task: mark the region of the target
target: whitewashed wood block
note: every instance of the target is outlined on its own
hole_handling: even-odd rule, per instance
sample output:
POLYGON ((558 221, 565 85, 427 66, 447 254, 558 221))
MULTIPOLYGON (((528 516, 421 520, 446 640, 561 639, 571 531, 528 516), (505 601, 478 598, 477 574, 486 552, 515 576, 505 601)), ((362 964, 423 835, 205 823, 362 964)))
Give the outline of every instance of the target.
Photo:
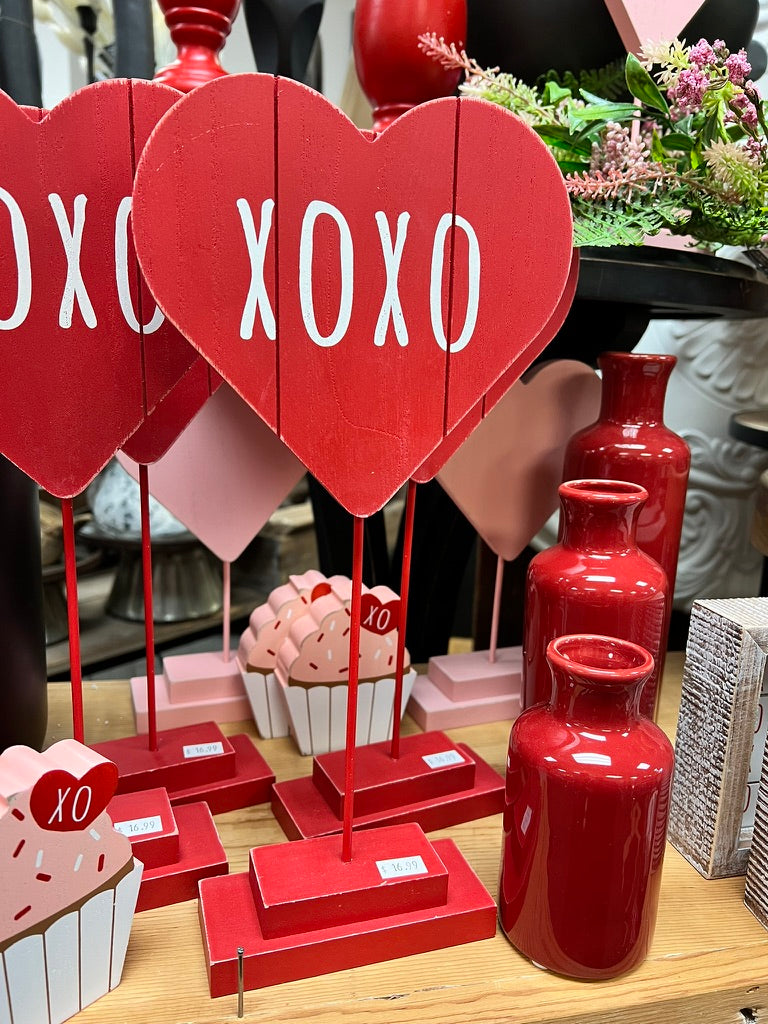
POLYGON ((715 878, 745 874, 753 836, 750 809, 750 786, 759 781, 754 770, 761 760, 765 743, 765 709, 761 710, 761 698, 766 694, 766 663, 768 651, 768 598, 737 598, 695 601, 693 606, 683 675, 681 703, 676 742, 676 766, 672 789, 668 839, 704 877, 715 878))

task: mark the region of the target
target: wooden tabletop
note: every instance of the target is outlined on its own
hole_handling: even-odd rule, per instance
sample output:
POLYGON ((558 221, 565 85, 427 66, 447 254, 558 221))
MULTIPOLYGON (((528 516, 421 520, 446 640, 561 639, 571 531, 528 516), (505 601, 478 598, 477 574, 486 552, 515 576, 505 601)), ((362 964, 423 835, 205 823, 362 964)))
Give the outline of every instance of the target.
MULTIPOLYGON (((744 878, 706 881, 667 845, 658 923, 650 957, 636 972, 609 982, 575 982, 538 970, 516 952, 499 930, 493 939, 244 994, 246 1021, 322 1024, 407 1024, 430 1021, 446 1024, 557 1022, 561 1024, 646 1024, 733 1024, 762 1019, 768 1003, 768 935, 742 904, 744 878)), ((237 1020, 236 997, 209 998, 195 901, 143 913, 136 916, 121 986, 75 1017, 79 1024, 219 1024, 237 1020)), ((216 820, 233 872, 245 870, 249 847, 285 840, 267 805, 221 814, 216 820)), ((86 739, 91 742, 131 733, 133 721, 128 688, 125 682, 85 683, 86 739)), ((501 837, 501 814, 432 834, 452 836, 491 894, 496 893, 501 837)), ((466 742, 500 772, 504 770, 509 723, 450 730, 452 738, 466 742)), ((299 756, 291 740, 256 741, 280 781, 310 772, 311 760, 299 756)), ((674 733, 682 655, 669 656, 661 693, 660 723, 670 735, 674 733)), ((51 683, 48 743, 71 734, 67 685, 51 683)), ((252 724, 223 727, 225 732, 254 732, 252 724)), ((410 719, 405 719, 404 732, 417 731, 410 719)))

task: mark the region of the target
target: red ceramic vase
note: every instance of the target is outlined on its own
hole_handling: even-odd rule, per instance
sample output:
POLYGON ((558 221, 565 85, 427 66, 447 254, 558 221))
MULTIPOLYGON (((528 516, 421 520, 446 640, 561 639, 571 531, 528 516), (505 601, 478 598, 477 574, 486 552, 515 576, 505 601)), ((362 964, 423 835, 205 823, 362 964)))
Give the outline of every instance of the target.
MULTIPOLYGON (((529 566, 526 584, 523 647, 523 691, 525 708, 550 699, 553 685, 546 657, 548 644, 554 638, 569 633, 601 633, 643 645, 656 660, 661 652, 667 600, 667 581, 663 569, 636 545, 637 520, 648 495, 644 487, 628 482, 612 480, 575 480, 559 486, 561 509, 558 544, 534 557, 529 566)), ((644 689, 642 704, 644 714, 653 713, 659 677, 658 664, 644 689)))
POLYGON ((662 731, 639 711, 640 688, 653 669, 653 658, 644 648, 612 637, 569 634, 550 642, 547 652, 554 683, 553 702, 525 710, 512 727, 508 754, 499 899, 500 924, 510 941, 536 964, 558 973, 582 979, 607 979, 638 966, 647 955, 655 923, 665 843, 674 750, 662 731))
MULTIPOLYGON (((658 666, 659 677, 663 670, 685 506, 686 491, 690 465, 690 449, 683 439, 664 425, 663 414, 667 384, 677 359, 672 355, 608 352, 600 355, 599 364, 603 375, 601 411, 597 422, 574 435, 566 450, 563 479, 603 478, 627 480, 645 487, 650 496, 640 514, 637 529, 637 543, 642 550, 660 564, 667 574, 669 594, 663 646, 658 666)), ((654 709, 645 705, 645 710, 652 715, 654 709)))

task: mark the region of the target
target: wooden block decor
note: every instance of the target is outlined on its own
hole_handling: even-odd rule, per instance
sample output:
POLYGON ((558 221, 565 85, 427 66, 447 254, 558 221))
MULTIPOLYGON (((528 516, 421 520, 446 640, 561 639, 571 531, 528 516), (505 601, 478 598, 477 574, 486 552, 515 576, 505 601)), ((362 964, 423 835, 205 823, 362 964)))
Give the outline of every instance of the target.
POLYGON ((436 100, 411 110, 378 135, 361 132, 327 100, 296 82, 264 75, 234 75, 207 84, 183 98, 156 129, 140 163, 134 194, 134 236, 143 270, 161 309, 351 514, 366 517, 381 507, 514 363, 520 374, 545 344, 541 333, 562 296, 571 265, 571 216, 562 176, 544 145, 524 123, 496 105, 470 98, 436 100))
POLYGON ((682 696, 676 743, 676 767, 672 789, 668 839, 706 877, 714 878, 745 874, 752 840, 758 785, 768 722, 768 683, 766 679, 766 659, 768 652, 768 598, 700 600, 693 604, 682 686, 682 696))

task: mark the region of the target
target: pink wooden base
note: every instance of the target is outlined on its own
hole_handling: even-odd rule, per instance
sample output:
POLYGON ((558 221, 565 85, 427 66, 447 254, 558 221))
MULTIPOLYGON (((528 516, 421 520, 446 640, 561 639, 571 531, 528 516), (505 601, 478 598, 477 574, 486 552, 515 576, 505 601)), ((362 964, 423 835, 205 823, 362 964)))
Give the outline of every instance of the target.
MULTIPOLYGON (((249 720, 252 714, 234 651, 229 662, 224 659, 221 651, 167 657, 163 661, 163 674, 156 679, 155 696, 158 728, 167 729, 186 726, 208 721, 225 722, 249 720)), ((137 733, 146 733, 148 728, 146 675, 130 679, 137 733)))
MULTIPOLYGON (((401 737, 401 757, 394 762, 388 754, 389 742, 358 748, 355 778, 355 829, 363 829, 404 822, 416 822, 427 832, 500 812, 503 805, 504 780, 466 745, 454 743, 440 732, 401 737), (457 764, 444 763, 432 768, 423 760, 425 755, 443 755, 437 761, 457 760, 457 764), (358 792, 363 805, 358 805, 358 792)), ((273 788, 272 811, 290 840, 336 834, 342 831, 343 754, 339 753, 315 757, 313 775, 275 784, 273 788)))
MULTIPOLYGON (((382 898, 379 916, 351 923, 341 923, 271 938, 264 935, 251 889, 251 876, 246 873, 201 881, 199 911, 211 996, 216 997, 237 992, 237 947, 244 947, 244 988, 251 990, 492 937, 495 933, 496 905, 451 840, 437 840, 432 847, 434 856, 442 862, 449 876, 445 903, 394 913, 382 898)), ((362 851, 353 853, 353 861, 346 865, 338 858, 339 842, 335 840, 337 878, 329 881, 329 889, 349 870, 357 876, 362 851)), ((386 830, 382 830, 375 843, 385 839, 386 859, 401 855, 402 846, 386 844, 386 830)), ((388 888, 377 885, 375 891, 383 898, 388 888)), ((285 845, 271 848, 285 852, 285 845)))
POLYGON ((419 725, 426 730, 453 728, 517 718, 522 709, 522 648, 515 647, 498 649, 495 662, 490 662, 487 651, 434 657, 429 660, 428 676, 418 676, 415 682, 407 710, 419 725))
POLYGON ((138 912, 197 898, 199 881, 204 878, 228 873, 228 862, 209 808, 205 802, 192 803, 172 809, 165 789, 156 789, 143 792, 117 795, 107 809, 116 826, 123 822, 135 856, 144 859, 144 869, 136 908, 138 912), (149 835, 141 834, 141 825, 154 816, 161 818, 162 831, 149 835), (129 823, 134 823, 137 833, 130 832, 129 823))
POLYGON ((216 723, 208 722, 192 726, 158 732, 158 751, 148 750, 146 736, 132 736, 95 745, 93 749, 117 764, 119 773, 117 793, 129 793, 160 787, 167 788, 172 805, 205 800, 213 814, 267 801, 275 778, 266 762, 246 735, 225 737, 216 723))

